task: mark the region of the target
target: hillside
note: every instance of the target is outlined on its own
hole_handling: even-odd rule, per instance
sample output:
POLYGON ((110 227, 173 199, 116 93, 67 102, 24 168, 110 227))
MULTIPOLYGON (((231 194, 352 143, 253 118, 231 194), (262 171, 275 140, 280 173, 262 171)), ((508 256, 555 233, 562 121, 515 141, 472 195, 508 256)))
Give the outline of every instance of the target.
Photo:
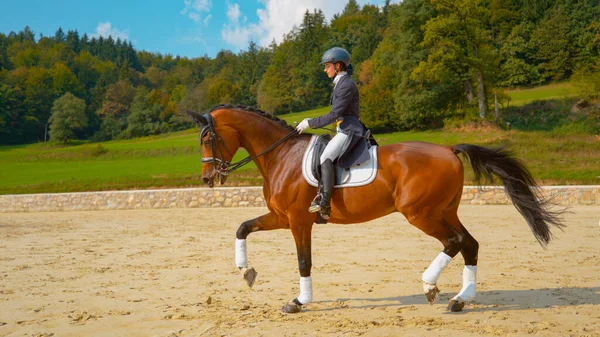
MULTIPOLYGON (((197 129, 165 135, 128 140, 57 147, 40 144, 0 148, 0 194, 136 189, 203 186, 200 181, 201 168, 197 129)), ((600 138, 592 135, 580 134, 561 135, 543 131, 508 131, 495 128, 466 128, 462 130, 449 130, 418 132, 400 132, 375 135, 381 145, 403 141, 416 140, 449 145, 460 143, 471 143, 489 146, 508 145, 526 164, 541 184, 552 185, 587 184, 600 185, 600 138)), ((262 179, 252 163, 229 176, 227 185, 262 185, 262 179)), ((237 161, 247 154, 241 150, 235 157, 237 161)))

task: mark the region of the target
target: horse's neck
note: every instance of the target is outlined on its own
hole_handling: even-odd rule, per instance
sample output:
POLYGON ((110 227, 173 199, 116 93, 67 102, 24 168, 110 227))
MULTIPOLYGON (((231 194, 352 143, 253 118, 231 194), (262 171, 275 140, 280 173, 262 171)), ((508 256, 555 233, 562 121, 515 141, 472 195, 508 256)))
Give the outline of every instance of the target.
MULTIPOLYGON (((291 131, 286 128, 276 125, 260 125, 260 121, 256 123, 246 123, 240 127, 239 132, 241 136, 241 146, 247 150, 250 156, 256 156, 264 152, 271 146, 284 137, 291 131)), ((286 149, 294 142, 294 138, 293 138, 286 141, 275 148, 263 154, 254 161, 264 177, 270 169, 268 165, 273 164, 273 160, 279 152, 286 149)), ((262 123, 271 123, 269 120, 262 123)))

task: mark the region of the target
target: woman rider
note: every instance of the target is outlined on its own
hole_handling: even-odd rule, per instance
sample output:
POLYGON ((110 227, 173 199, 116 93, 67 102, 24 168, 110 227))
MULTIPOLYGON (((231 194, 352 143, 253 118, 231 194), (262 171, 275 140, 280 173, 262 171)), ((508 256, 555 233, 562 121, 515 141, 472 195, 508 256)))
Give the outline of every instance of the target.
POLYGON ((364 138, 367 130, 359 119, 359 94, 357 86, 351 77, 352 69, 350 62, 350 54, 343 48, 335 47, 328 50, 323 54, 321 64, 324 64, 324 71, 329 78, 333 79, 334 87, 331 102, 331 111, 325 115, 311 119, 304 119, 296 128, 300 134, 309 126, 314 129, 322 127, 336 122, 336 134, 327 145, 320 158, 321 176, 319 192, 311 204, 309 212, 320 212, 323 219, 329 219, 331 210, 330 203, 334 180, 334 161, 337 160, 337 165, 343 168, 348 168, 353 165, 370 159, 366 142, 364 138))

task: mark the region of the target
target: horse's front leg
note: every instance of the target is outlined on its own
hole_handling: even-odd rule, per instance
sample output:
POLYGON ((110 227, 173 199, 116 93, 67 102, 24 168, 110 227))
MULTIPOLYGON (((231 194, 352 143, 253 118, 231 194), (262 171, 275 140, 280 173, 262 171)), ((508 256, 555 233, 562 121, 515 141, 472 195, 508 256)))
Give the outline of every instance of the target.
POLYGON ((290 227, 296 244, 299 268, 300 276, 300 295, 294 299, 289 301, 282 309, 282 312, 287 313, 296 313, 301 311, 303 305, 309 304, 312 300, 312 288, 311 269, 312 265, 311 254, 311 236, 313 221, 311 220, 305 220, 299 221, 297 220, 290 223, 290 227))
POLYGON ((248 267, 246 245, 246 239, 249 234, 253 232, 264 230, 280 229, 288 227, 288 223, 286 218, 282 218, 271 212, 269 213, 254 219, 246 221, 240 225, 236 233, 235 256, 235 260, 236 266, 240 269, 243 278, 247 283, 249 287, 252 287, 256 279, 257 273, 253 267, 248 267))

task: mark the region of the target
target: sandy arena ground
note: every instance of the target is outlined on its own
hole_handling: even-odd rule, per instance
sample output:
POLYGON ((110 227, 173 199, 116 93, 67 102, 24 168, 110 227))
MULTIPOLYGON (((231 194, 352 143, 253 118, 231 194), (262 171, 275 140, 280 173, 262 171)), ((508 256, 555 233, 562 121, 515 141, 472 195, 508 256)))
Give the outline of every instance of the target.
POLYGON ((440 244, 408 224, 399 213, 361 225, 316 225, 313 232, 313 270, 314 302, 298 315, 280 314, 280 307, 298 294, 297 260, 291 232, 285 230, 251 234, 248 240, 249 262, 260 273, 253 289, 247 287, 234 265, 235 232, 241 222, 265 213, 265 208, 233 209, 197 209, 0 214, 0 336, 350 336, 600 336, 600 207, 574 207, 566 217, 566 232, 555 231, 557 238, 545 251, 537 243, 525 222, 512 206, 462 206, 460 218, 480 244, 477 299, 461 313, 447 313, 445 304, 461 287, 462 257, 457 257, 441 276, 439 283, 442 293, 437 303, 430 307, 421 293, 420 275, 441 249, 440 244))

